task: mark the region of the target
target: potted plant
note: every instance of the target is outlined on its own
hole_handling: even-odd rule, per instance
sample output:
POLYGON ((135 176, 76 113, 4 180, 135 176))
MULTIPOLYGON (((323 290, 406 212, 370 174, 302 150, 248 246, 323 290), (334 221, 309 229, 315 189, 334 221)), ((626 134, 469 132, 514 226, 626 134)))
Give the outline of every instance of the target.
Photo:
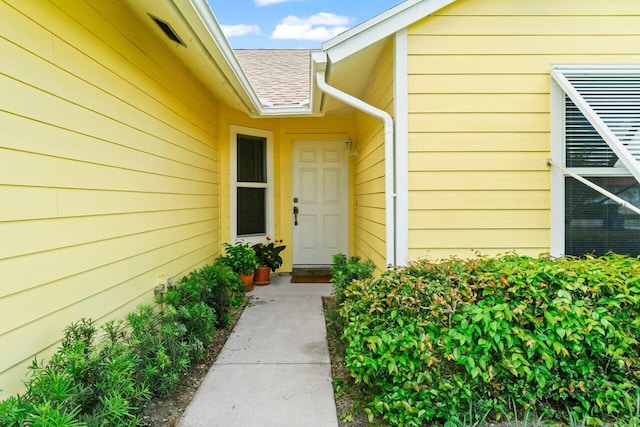
POLYGON ((225 249, 226 255, 221 257, 220 260, 223 264, 228 266, 239 275, 248 291, 253 290, 253 278, 255 270, 259 265, 256 258, 256 255, 249 243, 239 241, 234 244, 226 242, 223 245, 225 249))
POLYGON ((259 266, 254 277, 254 283, 260 285, 265 285, 270 283, 270 272, 274 272, 282 265, 283 260, 280 254, 287 246, 283 245, 282 246, 283 240, 276 240, 272 241, 270 237, 266 237, 267 242, 255 244, 252 247, 256 255, 256 258, 259 266))

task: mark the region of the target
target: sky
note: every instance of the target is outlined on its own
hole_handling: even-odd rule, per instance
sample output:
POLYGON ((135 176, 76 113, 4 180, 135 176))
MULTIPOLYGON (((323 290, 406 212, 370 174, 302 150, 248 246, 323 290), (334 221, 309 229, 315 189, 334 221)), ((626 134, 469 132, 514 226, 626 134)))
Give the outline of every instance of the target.
POLYGON ((297 48, 316 49, 320 47, 321 43, 356 25, 369 19, 401 3, 404 0, 207 0, 233 49, 256 49, 260 48, 279 49, 293 49, 297 48))

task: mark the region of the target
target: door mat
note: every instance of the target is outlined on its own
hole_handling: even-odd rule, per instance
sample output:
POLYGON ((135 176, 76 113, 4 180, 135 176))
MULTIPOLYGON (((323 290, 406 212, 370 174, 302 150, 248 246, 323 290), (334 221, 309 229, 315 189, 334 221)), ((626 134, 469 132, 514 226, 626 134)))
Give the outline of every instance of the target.
POLYGON ((331 274, 329 268, 294 268, 292 272, 291 283, 330 283, 331 279, 331 274))

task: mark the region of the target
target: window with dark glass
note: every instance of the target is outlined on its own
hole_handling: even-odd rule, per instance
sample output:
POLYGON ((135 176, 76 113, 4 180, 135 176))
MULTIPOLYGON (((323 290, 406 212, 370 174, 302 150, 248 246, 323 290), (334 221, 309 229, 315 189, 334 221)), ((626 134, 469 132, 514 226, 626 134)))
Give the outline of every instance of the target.
POLYGON ((237 234, 240 236, 266 234, 267 227, 266 222, 266 188, 249 188, 237 187, 237 234))
POLYGON ((267 142, 266 138, 237 134, 237 181, 236 188, 237 236, 263 235, 267 233, 267 193, 268 189, 267 174, 267 142))
POLYGON ((266 138, 238 134, 237 139, 237 179, 238 183, 267 183, 266 144, 266 138))
MULTIPOLYGON (((570 177, 565 177, 565 254, 580 256, 587 254, 602 255, 610 251, 627 255, 636 256, 640 254, 640 216, 574 179, 570 177)), ((590 181, 629 202, 640 207, 640 186, 633 176, 617 176, 615 177, 589 177, 590 181)))
MULTIPOLYGON (((634 213, 571 177, 565 177, 565 253, 569 255, 582 256, 586 254, 602 255, 610 251, 635 256, 640 255, 640 217, 634 213)), ((592 170, 587 178, 592 182, 631 203, 640 207, 640 186, 634 177, 622 172, 617 156, 572 101, 566 96, 565 103, 565 154, 566 166, 570 168, 584 168, 592 170)))

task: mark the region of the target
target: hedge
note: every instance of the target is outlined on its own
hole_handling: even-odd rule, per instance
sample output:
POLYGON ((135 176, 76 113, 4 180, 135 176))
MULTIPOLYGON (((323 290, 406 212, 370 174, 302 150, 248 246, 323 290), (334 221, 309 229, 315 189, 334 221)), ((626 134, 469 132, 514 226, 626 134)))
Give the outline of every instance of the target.
POLYGON ((220 265, 211 265, 192 272, 183 278, 158 301, 164 309, 144 304, 126 316, 126 320, 108 322, 100 328, 90 319, 82 319, 66 328, 59 348, 46 364, 34 359, 26 383, 26 392, 0 402, 0 425, 5 426, 135 426, 140 424, 139 414, 144 404, 154 397, 170 393, 176 385, 180 374, 188 368, 194 359, 201 357, 216 328, 230 322, 229 307, 237 308, 244 302, 244 287, 236 274, 227 267, 220 265))
POLYGON ((371 417, 378 415, 392 425, 430 425, 440 422, 455 425, 485 418, 501 420, 508 417, 515 407, 534 412, 549 420, 580 420, 589 426, 635 418, 640 387, 640 348, 637 339, 640 333, 640 260, 608 253, 605 257, 584 259, 517 256, 513 255, 469 260, 451 259, 436 263, 424 260, 383 273, 380 277, 353 282, 345 288, 340 312, 346 324, 343 337, 347 340, 346 361, 356 381, 363 383, 374 396, 367 410, 371 417))

